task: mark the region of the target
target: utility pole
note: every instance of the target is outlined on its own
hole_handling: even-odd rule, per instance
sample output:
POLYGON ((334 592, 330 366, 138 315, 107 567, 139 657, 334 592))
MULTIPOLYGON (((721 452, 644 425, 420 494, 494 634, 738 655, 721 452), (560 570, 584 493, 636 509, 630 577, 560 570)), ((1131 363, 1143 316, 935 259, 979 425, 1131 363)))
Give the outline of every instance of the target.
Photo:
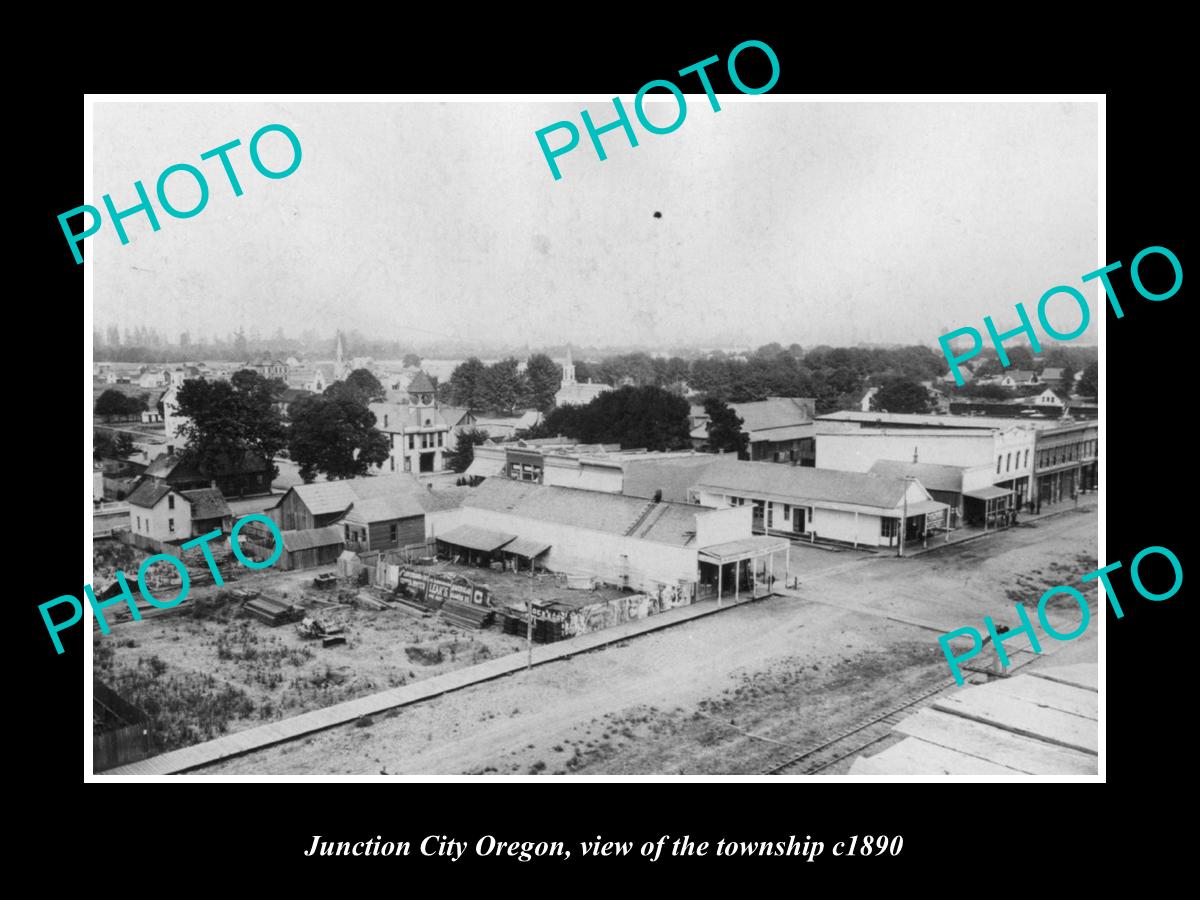
POLYGON ((535 565, 533 559, 531 559, 531 576, 529 596, 527 603, 527 670, 532 669, 532 650, 533 616, 534 578, 535 565))
POLYGON ((905 475, 904 480, 903 515, 900 524, 900 531, 898 553, 898 557, 903 557, 905 535, 907 524, 907 493, 909 484, 913 477, 905 475))

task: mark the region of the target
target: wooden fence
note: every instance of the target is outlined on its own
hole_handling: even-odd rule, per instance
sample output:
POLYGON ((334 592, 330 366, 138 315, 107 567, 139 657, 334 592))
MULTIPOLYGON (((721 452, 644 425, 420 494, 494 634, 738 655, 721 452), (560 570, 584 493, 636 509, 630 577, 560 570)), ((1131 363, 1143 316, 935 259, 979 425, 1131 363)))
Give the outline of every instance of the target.
POLYGON ((149 720, 145 713, 122 698, 100 680, 93 678, 93 697, 94 719, 103 723, 93 734, 93 771, 98 772, 147 758, 152 752, 151 737, 149 733, 149 720))

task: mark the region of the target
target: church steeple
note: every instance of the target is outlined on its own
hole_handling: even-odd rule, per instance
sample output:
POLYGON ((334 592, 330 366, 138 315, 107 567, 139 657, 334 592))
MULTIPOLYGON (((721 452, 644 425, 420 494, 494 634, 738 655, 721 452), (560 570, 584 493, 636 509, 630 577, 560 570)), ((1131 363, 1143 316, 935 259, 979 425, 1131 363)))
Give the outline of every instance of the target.
POLYGON ((566 359, 563 366, 562 385, 575 384, 575 372, 570 345, 568 344, 567 348, 566 359))

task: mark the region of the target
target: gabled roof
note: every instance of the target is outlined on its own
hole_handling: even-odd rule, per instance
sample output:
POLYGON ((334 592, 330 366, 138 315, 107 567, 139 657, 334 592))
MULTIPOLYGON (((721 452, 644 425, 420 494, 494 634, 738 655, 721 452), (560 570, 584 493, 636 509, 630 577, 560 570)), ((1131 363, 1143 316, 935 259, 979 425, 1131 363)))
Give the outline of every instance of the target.
POLYGON ((168 484, 147 478, 142 480, 128 498, 128 504, 144 508, 152 508, 173 489, 168 484))
MULTIPOLYGON (((314 516, 345 511, 359 501, 390 497, 418 497, 429 492, 411 475, 388 475, 296 485, 289 490, 297 496, 314 516)), ((381 508, 375 507, 375 514, 381 508)))
POLYGON ((438 410, 446 423, 452 427, 456 427, 466 418, 470 415, 470 410, 466 408, 462 408, 446 406, 440 406, 438 410))
POLYGON ((735 413, 743 420, 742 431, 752 432, 811 423, 815 409, 815 400, 804 398, 783 398, 774 397, 761 401, 730 404, 735 413))
POLYGON ((203 519, 222 518, 231 515, 231 510, 220 491, 213 488, 206 488, 180 492, 191 505, 191 515, 193 519, 203 519))
POLYGON ((344 544, 343 529, 339 526, 333 525, 315 529, 282 531, 284 549, 289 552, 311 549, 315 547, 344 544))
POLYGON ((1060 367, 1047 367, 1042 372, 1040 376, 1042 380, 1061 380, 1063 376, 1064 368, 1060 367))
POLYGON ((344 519, 349 522, 368 524, 421 516, 425 514, 425 508, 419 501, 418 496, 411 494, 395 494, 354 501, 344 519))
POLYGON ((431 380, 423 370, 417 372, 413 377, 407 388, 409 393, 435 393, 435 388, 431 380))
MULTIPOLYGON (((188 478, 202 478, 206 477, 197 466, 178 453, 163 453, 150 463, 146 471, 149 476, 168 480, 173 477, 188 478)), ((240 465, 236 466, 228 464, 213 472, 213 476, 265 471, 268 467, 266 461, 259 455, 248 451, 243 457, 240 465)))
POLYGON ((937 464, 908 462, 893 460, 878 460, 872 465, 870 472, 877 475, 899 478, 909 475, 915 476, 927 490, 958 493, 962 491, 963 470, 961 467, 937 464))
POLYGON ((700 478, 710 465, 722 459, 718 454, 696 454, 695 456, 670 460, 630 460, 623 463, 622 493, 628 496, 652 499, 658 490, 662 490, 662 500, 684 502, 688 501, 688 490, 700 478))
POLYGON ((1006 374, 1016 383, 1025 383, 1030 382, 1036 377, 1036 373, 1028 370, 1012 370, 1006 374))
POLYGON ((728 459, 716 462, 704 471, 695 486, 740 495, 766 495, 803 500, 836 502, 892 510, 902 502, 906 488, 904 479, 864 473, 728 459))
POLYGON ((696 515, 706 514, 706 510, 698 506, 676 503, 655 503, 636 497, 513 481, 492 476, 462 497, 461 506, 465 509, 478 508, 546 522, 686 547, 695 539, 696 515))

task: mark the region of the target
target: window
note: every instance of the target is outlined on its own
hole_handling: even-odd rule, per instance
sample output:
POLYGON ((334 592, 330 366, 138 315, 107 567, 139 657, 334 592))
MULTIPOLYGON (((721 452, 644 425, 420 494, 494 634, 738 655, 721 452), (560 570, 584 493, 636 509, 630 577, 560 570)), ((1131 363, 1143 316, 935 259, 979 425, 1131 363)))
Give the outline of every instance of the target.
POLYGON ((171 533, 175 531, 175 521, 172 517, 168 521, 168 529, 171 533))
POLYGON ((415 440, 416 442, 416 435, 412 433, 409 437, 409 450, 415 449, 416 445, 415 440))
POLYGON ((175 498, 173 494, 168 494, 168 508, 173 511, 175 507, 175 498))
POLYGON ((137 529, 140 533, 141 529, 141 520, 139 515, 137 518, 136 516, 137 522, 137 529))
POLYGON ((384 421, 383 423, 385 428, 387 428, 389 424, 389 416, 385 412, 384 417, 384 421))
POLYGON ((349 525, 344 525, 345 535, 346 542, 353 541, 353 533, 349 525))
POLYGON ((407 472, 411 471, 411 458, 405 456, 404 461, 404 471, 407 472))
POLYGON ((398 539, 398 525, 394 523, 389 526, 389 540, 392 542, 396 542, 398 539))
POLYGON ((444 432, 437 432, 437 447, 443 447, 444 432))
POLYGON ((1003 458, 1000 456, 998 456, 997 461, 996 474, 1000 474, 1003 458))
POLYGON ((1007 454, 1006 465, 1005 471, 1007 472, 1011 470, 1012 454, 1011 452, 1007 454))
POLYGON ((389 470, 393 472, 395 471, 395 460, 394 456, 389 456, 389 470))
POLYGON ((790 518, 791 514, 791 508, 789 504, 784 504, 783 509, 783 514, 785 519, 790 518))
POLYGON ((886 518, 881 518, 881 536, 890 538, 895 537, 898 532, 898 519, 886 518))
POLYGON ((1024 467, 1028 467, 1029 463, 1029 449, 1026 449, 1024 453, 1024 467))

